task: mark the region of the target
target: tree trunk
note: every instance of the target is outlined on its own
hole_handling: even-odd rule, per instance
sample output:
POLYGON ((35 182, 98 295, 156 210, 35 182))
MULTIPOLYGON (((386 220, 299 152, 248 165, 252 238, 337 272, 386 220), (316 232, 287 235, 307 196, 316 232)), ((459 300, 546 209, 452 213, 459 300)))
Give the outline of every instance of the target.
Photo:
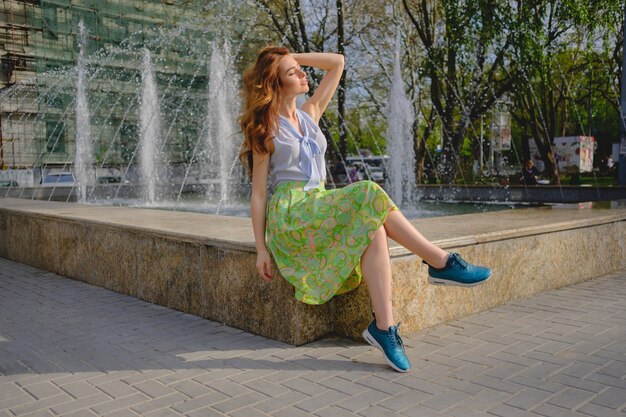
POLYGON ((557 163, 552 152, 551 144, 549 140, 544 140, 544 138, 539 138, 535 137, 535 139, 537 146, 545 165, 543 176, 551 179, 553 184, 560 185, 560 181, 558 167, 557 163))
POLYGON ((419 134, 419 123, 416 119, 413 123, 412 129, 413 135, 413 141, 415 160, 415 171, 414 169, 416 183, 423 183, 424 163, 426 146, 425 145, 425 140, 419 134))
POLYGON ((523 132, 521 135, 521 145, 522 161, 519 162, 523 166, 526 162, 527 161, 531 159, 530 150, 529 138, 527 134, 523 132))

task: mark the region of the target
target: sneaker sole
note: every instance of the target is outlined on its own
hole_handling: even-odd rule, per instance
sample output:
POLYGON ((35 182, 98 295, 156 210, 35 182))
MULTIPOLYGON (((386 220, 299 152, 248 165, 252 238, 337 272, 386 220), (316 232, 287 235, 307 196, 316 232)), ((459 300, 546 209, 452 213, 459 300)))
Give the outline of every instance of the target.
POLYGON ((383 354, 385 360, 392 368, 398 372, 404 373, 409 372, 410 368, 405 370, 398 368, 392 361, 388 359, 386 354, 385 354, 384 350, 371 334, 369 333, 368 329, 365 329, 362 334, 362 335, 366 342, 380 350, 383 354))
POLYGON ((428 282, 433 285, 449 286, 470 287, 474 287, 480 285, 484 283, 491 278, 492 274, 491 273, 488 277, 481 281, 467 284, 445 279, 428 276, 428 282))

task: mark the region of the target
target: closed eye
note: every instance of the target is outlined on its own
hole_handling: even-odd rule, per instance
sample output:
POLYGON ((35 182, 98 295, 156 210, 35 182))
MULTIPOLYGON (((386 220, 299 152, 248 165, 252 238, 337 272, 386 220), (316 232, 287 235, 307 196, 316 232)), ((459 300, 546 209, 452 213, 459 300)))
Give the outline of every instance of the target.
MULTIPOLYGON (((296 74, 296 72, 295 71, 291 71, 287 74, 290 76, 296 74)), ((295 67, 296 69, 297 70, 302 72, 303 71, 301 67, 299 66, 295 67)))

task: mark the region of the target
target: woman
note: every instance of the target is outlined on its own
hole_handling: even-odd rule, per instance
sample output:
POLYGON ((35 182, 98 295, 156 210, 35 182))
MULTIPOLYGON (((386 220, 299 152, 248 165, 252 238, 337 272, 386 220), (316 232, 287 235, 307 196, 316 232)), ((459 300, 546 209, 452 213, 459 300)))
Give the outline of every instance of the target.
POLYGON ((538 178, 539 172, 535 166, 532 160, 528 160, 525 165, 522 169, 522 175, 520 178, 520 182, 524 185, 538 185, 538 178))
POLYGON ((431 243, 416 230, 379 186, 371 181, 356 182, 341 189, 325 190, 326 168, 324 158, 327 142, 318 125, 319 120, 335 92, 343 71, 344 60, 342 55, 326 53, 291 54, 286 48, 270 46, 260 51, 255 63, 244 74, 244 109, 240 122, 244 135, 241 158, 252 177, 251 214, 258 256, 256 266, 259 276, 268 281, 272 279, 271 254, 283 277, 295 287, 295 298, 309 304, 323 304, 333 296, 356 288, 364 277, 376 317, 363 332, 365 340, 383 351, 386 360, 396 371, 407 372, 410 365, 393 319, 391 299, 391 266, 387 243, 388 236, 422 258, 429 266, 429 282, 434 284, 472 286, 481 283, 492 275, 489 269, 468 264, 457 254, 449 254, 431 243), (298 110, 295 98, 310 91, 302 64, 327 71, 314 94, 298 110), (273 190, 271 198, 267 202, 267 185, 268 179, 273 190))

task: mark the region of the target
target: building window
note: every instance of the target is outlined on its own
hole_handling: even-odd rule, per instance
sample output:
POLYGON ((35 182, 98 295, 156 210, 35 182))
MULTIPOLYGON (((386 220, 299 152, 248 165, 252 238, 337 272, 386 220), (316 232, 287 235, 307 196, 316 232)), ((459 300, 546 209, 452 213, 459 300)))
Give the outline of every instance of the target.
POLYGON ((46 121, 46 136, 45 143, 46 151, 50 153, 60 154, 64 154, 66 151, 66 133, 65 124, 59 121, 46 121))
POLYGON ((138 143, 138 130, 136 124, 125 121, 121 121, 122 125, 120 129, 120 138, 119 142, 120 150, 120 156, 124 162, 129 163, 133 157, 134 152, 135 153, 138 143))
POLYGON ((53 39, 55 40, 59 38, 56 33, 57 29, 57 8, 54 6, 46 6, 42 7, 43 21, 44 25, 43 30, 43 37, 46 39, 53 39))

